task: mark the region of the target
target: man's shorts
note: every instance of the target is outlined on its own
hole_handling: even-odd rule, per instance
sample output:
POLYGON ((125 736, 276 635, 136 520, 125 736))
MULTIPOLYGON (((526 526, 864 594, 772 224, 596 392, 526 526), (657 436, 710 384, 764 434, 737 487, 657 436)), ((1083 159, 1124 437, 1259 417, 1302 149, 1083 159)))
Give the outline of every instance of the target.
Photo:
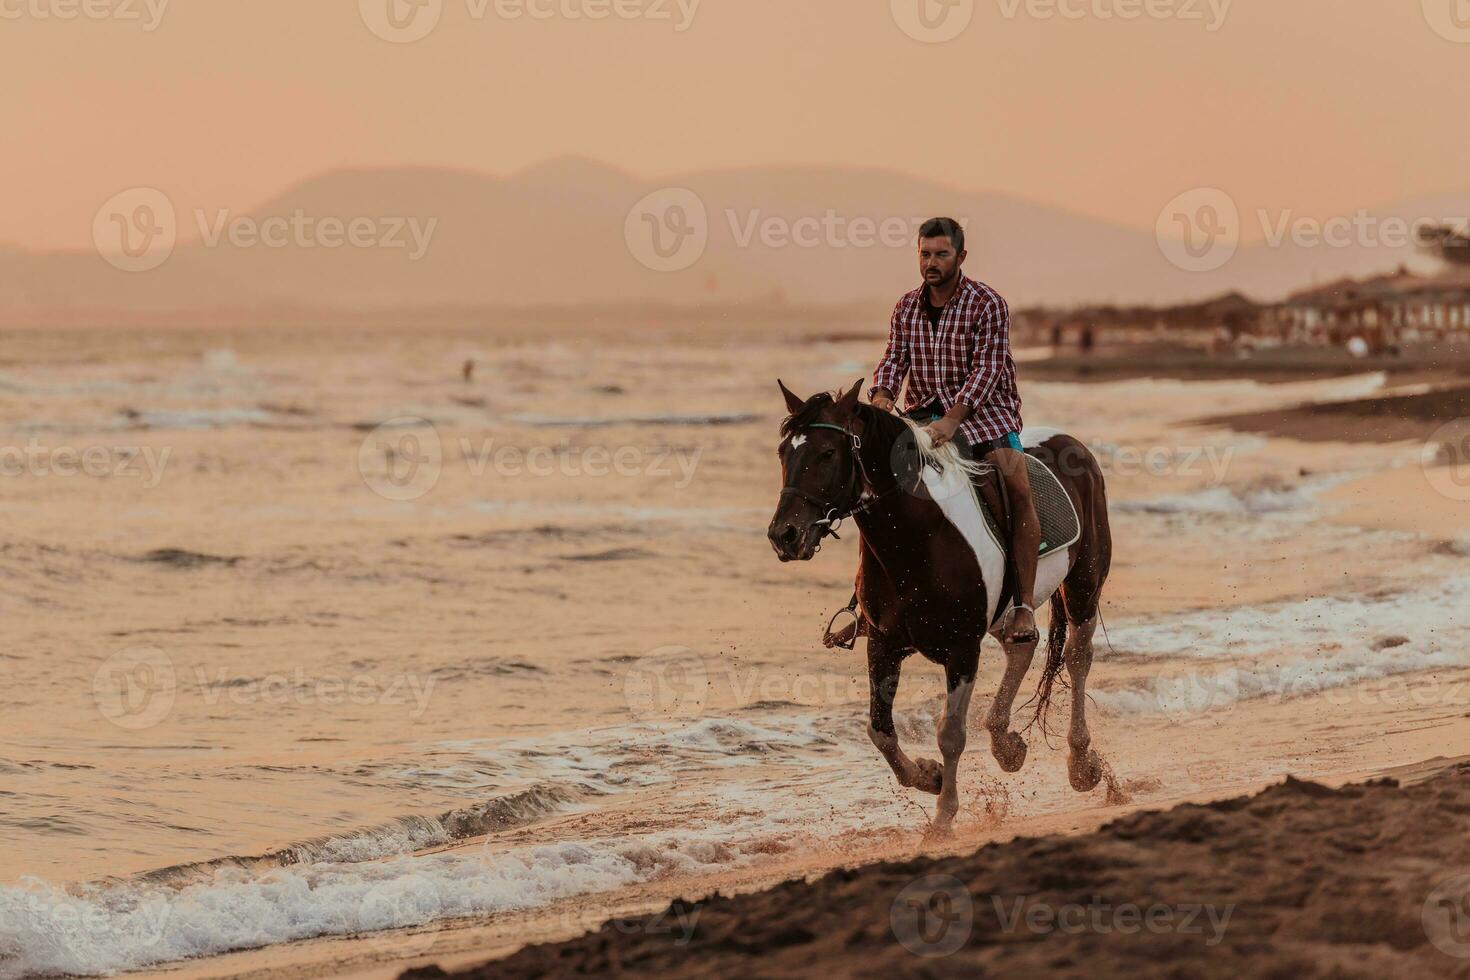
MULTIPOLYGON (((1017 451, 1024 451, 1018 433, 1010 432, 998 438, 971 445, 962 434, 957 433, 953 441, 963 455, 972 459, 983 459, 996 449, 1007 448, 1017 451)), ((936 406, 926 406, 906 413, 905 417, 920 425, 928 425, 944 416, 936 406)))

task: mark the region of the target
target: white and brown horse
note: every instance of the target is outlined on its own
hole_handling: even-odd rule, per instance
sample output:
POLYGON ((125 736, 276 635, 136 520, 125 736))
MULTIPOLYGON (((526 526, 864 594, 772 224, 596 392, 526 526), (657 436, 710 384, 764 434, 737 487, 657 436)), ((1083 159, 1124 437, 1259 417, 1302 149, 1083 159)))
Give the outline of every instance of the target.
MULTIPOLYGON (((784 486, 767 535, 781 561, 810 560, 834 525, 850 515, 861 532, 858 592, 865 619, 870 690, 870 737, 903 785, 938 795, 935 829, 948 830, 958 809, 957 766, 966 744, 966 720, 984 636, 1002 637, 995 617, 1005 585, 1006 557, 986 529, 971 477, 988 468, 964 459, 953 445, 935 451, 927 433, 912 423, 859 401, 861 382, 843 395, 822 393, 803 400, 781 385, 790 414, 782 424, 779 450, 784 486), (948 694, 937 737, 943 766, 928 758, 910 758, 899 746, 892 713, 902 662, 916 651, 945 669, 948 694)), ((1073 544, 1039 559, 1035 593, 1039 603, 1050 597, 1052 611, 1046 662, 1038 689, 1038 716, 1043 716, 1056 678, 1065 665, 1071 686, 1068 771, 1072 787, 1083 792, 1096 788, 1104 772, 1087 727, 1085 685, 1091 662, 1100 595, 1110 567, 1111 542, 1103 477, 1094 456, 1080 441, 1054 430, 1026 431, 1022 444, 1056 474, 1080 517, 1081 535, 1073 544)), ((1037 643, 1005 646, 1005 673, 986 719, 993 754, 1005 772, 1018 772, 1027 756, 1027 743, 1012 727, 1012 708, 1022 681, 1032 663, 1037 643)))

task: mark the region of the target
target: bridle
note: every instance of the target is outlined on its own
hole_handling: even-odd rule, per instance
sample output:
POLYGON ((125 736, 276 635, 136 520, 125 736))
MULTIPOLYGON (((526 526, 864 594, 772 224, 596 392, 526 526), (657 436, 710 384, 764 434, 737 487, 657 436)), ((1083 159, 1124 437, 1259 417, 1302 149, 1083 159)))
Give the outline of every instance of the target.
POLYGON ((852 501, 847 507, 831 501, 824 501, 793 485, 786 485, 780 492, 780 497, 795 496, 826 512, 826 516, 813 524, 820 529, 818 549, 820 551, 820 539, 828 534, 840 541, 838 530, 844 521, 866 512, 876 505, 881 499, 899 488, 899 484, 882 491, 875 492, 861 457, 862 440, 860 436, 845 427, 830 423, 816 422, 791 430, 826 429, 842 433, 849 438, 852 466, 842 499, 852 501))

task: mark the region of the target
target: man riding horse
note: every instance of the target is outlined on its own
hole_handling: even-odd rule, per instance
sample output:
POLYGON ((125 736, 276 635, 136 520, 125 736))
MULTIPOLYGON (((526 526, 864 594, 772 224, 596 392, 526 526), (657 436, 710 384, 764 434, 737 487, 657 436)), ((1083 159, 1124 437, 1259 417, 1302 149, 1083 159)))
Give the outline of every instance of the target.
MULTIPOLYGON (((991 287, 965 276, 961 270, 966 257, 964 229, 952 218, 938 217, 925 222, 919 232, 918 255, 923 284, 900 298, 892 314, 888 345, 875 371, 868 400, 879 410, 891 412, 906 377, 908 383, 904 415, 926 426, 936 448, 953 442, 964 456, 996 465, 1003 477, 1012 535, 1007 552, 1017 602, 1005 615, 1003 641, 1025 645, 1039 641, 1033 610, 1040 533, 1019 433, 1022 427, 1014 361, 1010 351, 1008 305, 991 287)), ((848 646, 867 624, 856 624, 826 638, 828 645, 848 646)))

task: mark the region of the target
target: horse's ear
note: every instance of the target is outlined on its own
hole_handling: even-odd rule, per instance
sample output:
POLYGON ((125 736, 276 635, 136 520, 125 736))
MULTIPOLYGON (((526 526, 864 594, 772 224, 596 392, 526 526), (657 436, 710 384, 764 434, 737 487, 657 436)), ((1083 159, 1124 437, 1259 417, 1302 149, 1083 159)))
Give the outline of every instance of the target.
POLYGON ((841 397, 837 403, 836 407, 840 418, 850 418, 854 413, 859 402, 859 398, 865 379, 859 379, 856 384, 841 397))
POLYGON ((805 400, 796 395, 786 387, 782 381, 778 378, 778 385, 785 399, 789 413, 794 415, 804 406, 805 400))

